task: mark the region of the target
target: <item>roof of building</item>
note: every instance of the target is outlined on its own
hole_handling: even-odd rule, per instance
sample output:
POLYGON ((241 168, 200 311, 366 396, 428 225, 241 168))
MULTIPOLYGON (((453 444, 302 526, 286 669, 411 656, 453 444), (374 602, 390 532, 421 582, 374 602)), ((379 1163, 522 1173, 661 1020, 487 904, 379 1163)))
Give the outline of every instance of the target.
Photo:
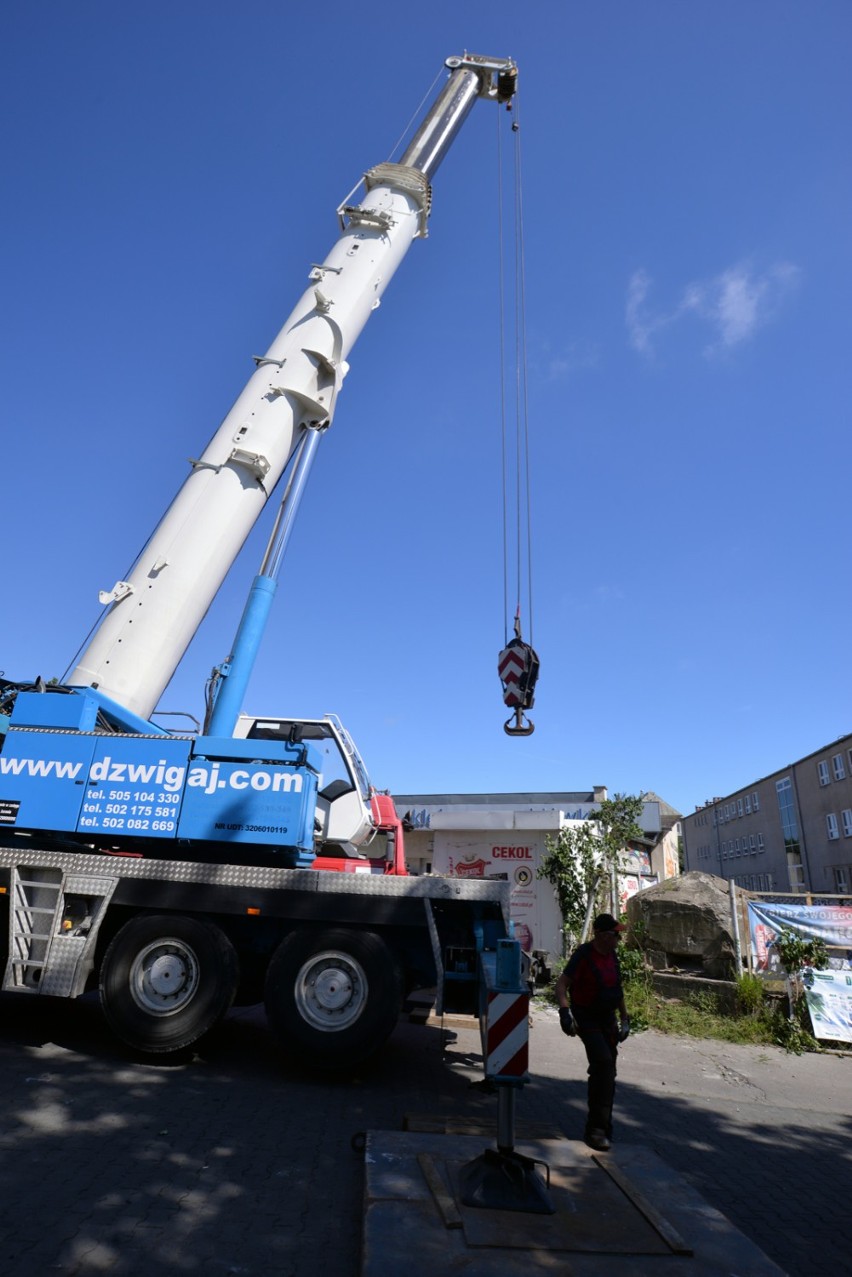
POLYGON ((653 791, 647 791, 642 795, 643 801, 659 803, 660 809, 660 813, 663 823, 673 823, 682 819, 682 813, 669 804, 653 791), (667 822, 667 818, 671 818, 671 820, 667 822))
POLYGON ((537 807, 545 805, 550 806, 560 806, 582 804, 591 804, 596 801, 594 791, 573 792, 519 793, 422 794, 393 794, 394 802, 397 807, 410 806, 439 806, 443 807, 456 805, 473 806, 524 806, 537 807))

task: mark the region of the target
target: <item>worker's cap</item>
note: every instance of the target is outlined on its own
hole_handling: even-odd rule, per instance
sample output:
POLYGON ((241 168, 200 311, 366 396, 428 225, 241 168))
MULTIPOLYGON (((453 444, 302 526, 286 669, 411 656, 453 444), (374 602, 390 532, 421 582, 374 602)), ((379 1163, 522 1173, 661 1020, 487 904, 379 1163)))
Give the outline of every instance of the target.
POLYGON ((626 928, 615 919, 611 914, 603 913, 595 918, 593 924, 593 930, 596 932, 623 932, 626 928))

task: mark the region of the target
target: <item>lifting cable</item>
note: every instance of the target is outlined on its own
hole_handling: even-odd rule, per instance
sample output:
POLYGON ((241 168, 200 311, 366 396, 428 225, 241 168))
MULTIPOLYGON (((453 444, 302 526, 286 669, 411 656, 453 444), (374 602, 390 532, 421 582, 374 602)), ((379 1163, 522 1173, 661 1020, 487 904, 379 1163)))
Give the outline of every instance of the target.
POLYGON ((511 320, 508 315, 506 251, 504 231, 503 153, 501 123, 504 114, 498 111, 498 206, 500 317, 500 411, 501 417, 504 647, 498 658, 498 672, 503 688, 503 702, 514 712, 504 725, 505 733, 514 736, 531 735, 535 726, 523 713, 532 707, 540 660, 532 646, 533 624, 531 506, 528 385, 525 310, 525 275, 521 165, 521 131, 517 110, 510 126, 513 140, 512 247, 512 273, 511 320), (510 421, 509 366, 507 348, 512 338, 514 347, 513 407, 510 421), (521 619, 523 598, 526 602, 530 642, 523 641, 521 619), (513 612, 513 638, 509 638, 509 612, 513 612))

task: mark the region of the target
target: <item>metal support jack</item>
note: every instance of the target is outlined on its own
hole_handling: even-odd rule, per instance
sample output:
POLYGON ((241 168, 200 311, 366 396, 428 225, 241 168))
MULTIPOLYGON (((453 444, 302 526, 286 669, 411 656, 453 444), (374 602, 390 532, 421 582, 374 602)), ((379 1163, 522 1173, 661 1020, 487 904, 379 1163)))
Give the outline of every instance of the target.
POLYGON ((496 1149, 486 1149, 476 1158, 462 1167, 459 1173, 460 1199, 465 1206, 541 1214, 555 1214, 555 1208, 550 1196, 550 1174, 548 1165, 517 1152, 514 1147, 514 1110, 515 1092, 509 1085, 500 1085, 498 1101, 498 1132, 496 1149), (537 1169, 543 1167, 545 1174, 544 1180, 537 1169))
POLYGON ((464 1206, 542 1214, 555 1214, 555 1209, 549 1194, 550 1176, 548 1164, 519 1154, 514 1147, 516 1092, 527 1082, 529 1001, 529 983, 523 977, 521 948, 517 940, 499 940, 496 953, 480 953, 480 1023, 486 1079, 498 1086, 498 1124, 496 1149, 488 1149, 460 1169, 459 1176, 460 1197, 464 1206), (538 1173, 537 1166, 544 1167, 545 1179, 538 1173))

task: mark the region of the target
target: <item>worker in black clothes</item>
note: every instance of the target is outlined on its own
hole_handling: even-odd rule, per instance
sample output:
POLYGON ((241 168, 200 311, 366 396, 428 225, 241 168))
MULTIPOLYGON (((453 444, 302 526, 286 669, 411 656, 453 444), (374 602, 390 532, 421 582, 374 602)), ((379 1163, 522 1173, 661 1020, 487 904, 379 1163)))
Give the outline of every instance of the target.
POLYGON ((618 1043, 625 1041, 629 1033, 630 1022, 626 1009, 619 965, 616 951, 623 928, 611 914, 601 914, 594 920, 592 941, 578 946, 555 985, 562 1031, 570 1036, 579 1035, 585 1048, 588 1060, 588 1115, 584 1138, 591 1148, 601 1151, 609 1149, 612 1137, 612 1113, 615 1090, 618 1043))

